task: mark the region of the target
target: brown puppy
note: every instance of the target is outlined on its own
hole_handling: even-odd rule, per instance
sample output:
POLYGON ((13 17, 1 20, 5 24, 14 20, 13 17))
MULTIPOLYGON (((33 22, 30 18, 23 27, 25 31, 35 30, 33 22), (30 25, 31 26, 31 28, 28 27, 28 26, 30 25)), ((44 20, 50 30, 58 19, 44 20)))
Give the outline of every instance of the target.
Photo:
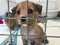
MULTIPOLYGON (((21 3, 20 3, 12 9, 12 14, 11 12, 10 18, 22 18, 20 19, 16 19, 10 20, 11 25, 10 23, 9 25, 9 19, 7 19, 5 21, 9 28, 13 29, 17 26, 19 25, 20 26, 21 24, 21 35, 27 35, 27 30, 28 32, 29 30, 28 34, 30 35, 29 38, 29 42, 28 43, 32 45, 41 45, 41 44, 43 40, 44 33, 42 28, 41 27, 37 25, 37 23, 36 19, 31 19, 33 18, 37 18, 39 13, 40 15, 42 11, 42 6, 37 4, 31 3, 33 2, 28 2, 28 12, 27 10, 26 5, 26 1, 25 1, 21 3), (26 17, 30 18, 28 20, 26 19, 21 19, 24 18, 28 18, 26 17), (35 36, 30 36, 32 35, 37 35, 35 36), (27 29, 28 26, 28 30, 27 29), (28 16, 27 14, 28 13, 28 16)), ((27 36, 22 36, 23 41, 23 45, 27 45, 27 36)), ((9 18, 7 17, 9 16, 7 12, 5 16, 7 18, 9 18)), ((45 43, 48 43, 47 37, 45 40, 45 43)))

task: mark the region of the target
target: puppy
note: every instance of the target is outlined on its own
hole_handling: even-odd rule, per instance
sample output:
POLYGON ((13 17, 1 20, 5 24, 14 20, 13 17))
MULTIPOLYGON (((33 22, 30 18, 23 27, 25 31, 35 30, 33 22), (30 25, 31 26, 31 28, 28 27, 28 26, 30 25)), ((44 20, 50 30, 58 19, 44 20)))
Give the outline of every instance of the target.
MULTIPOLYGON (((20 3, 12 9, 12 13, 10 13, 10 15, 8 15, 8 12, 5 14, 5 18, 8 18, 8 16, 10 16, 10 18, 18 18, 18 19, 10 19, 10 22, 11 24, 9 24, 9 19, 5 19, 5 21, 9 28, 11 28, 11 30, 15 29, 16 26, 21 26, 21 31, 20 32, 21 32, 21 35, 24 35, 24 36, 22 36, 22 40, 23 40, 23 45, 28 45, 28 43, 29 43, 29 45, 41 45, 42 41, 44 41, 43 38, 44 37, 44 32, 43 32, 43 29, 39 25, 37 25, 37 20, 32 18, 37 18, 39 13, 41 15, 41 12, 42 12, 42 6, 37 4, 36 4, 29 1, 28 1, 28 11, 26 7, 26 1, 20 3), (28 39, 26 35, 30 35, 28 39), (27 19, 27 17, 29 18, 27 19), (28 13, 28 15, 27 14, 28 13), (21 18, 19 19, 19 18, 21 18), (27 29, 27 28, 29 28, 27 29), (28 31, 30 31, 28 32, 28 31), (29 39, 29 41, 28 40, 29 39), (27 43, 27 42, 29 42, 27 43), (33 35, 33 36, 32 36, 33 35)), ((46 36, 45 43, 48 43, 47 37, 46 36)), ((40 20, 41 21, 41 20, 40 20)))

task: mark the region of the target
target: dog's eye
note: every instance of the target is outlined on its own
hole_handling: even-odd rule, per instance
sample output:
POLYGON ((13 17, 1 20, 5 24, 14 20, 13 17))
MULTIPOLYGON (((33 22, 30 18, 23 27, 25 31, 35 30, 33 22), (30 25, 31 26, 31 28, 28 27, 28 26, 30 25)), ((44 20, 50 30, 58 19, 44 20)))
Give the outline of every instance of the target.
POLYGON ((18 16, 20 14, 20 10, 18 10, 17 12, 18 16))
POLYGON ((28 14, 33 13, 33 10, 32 9, 28 9, 28 14))

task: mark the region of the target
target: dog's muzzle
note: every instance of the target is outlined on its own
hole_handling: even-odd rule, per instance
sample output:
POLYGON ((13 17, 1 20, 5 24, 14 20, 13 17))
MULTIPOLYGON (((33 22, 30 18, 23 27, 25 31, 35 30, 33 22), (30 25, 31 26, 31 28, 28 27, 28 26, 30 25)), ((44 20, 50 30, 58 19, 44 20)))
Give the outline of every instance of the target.
POLYGON ((26 23, 26 17, 22 17, 21 20, 22 23, 26 23))

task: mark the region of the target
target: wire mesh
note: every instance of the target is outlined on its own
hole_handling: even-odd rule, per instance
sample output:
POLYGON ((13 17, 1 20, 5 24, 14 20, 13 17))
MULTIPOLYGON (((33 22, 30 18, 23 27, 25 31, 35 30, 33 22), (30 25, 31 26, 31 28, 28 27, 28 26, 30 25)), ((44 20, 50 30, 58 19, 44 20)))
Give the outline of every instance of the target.
MULTIPOLYGON (((27 18, 23 18, 21 19, 26 19, 26 20, 30 19, 35 20, 35 19, 39 20, 43 19, 44 20, 60 20, 60 19, 54 18, 50 19, 52 18, 47 18, 48 8, 48 0, 46 2, 46 17, 44 18, 28 18, 28 0, 26 0, 26 6, 27 18)), ((19 36, 26 36, 27 38, 27 45, 29 45, 29 36, 38 36, 40 35, 29 35, 29 27, 27 27, 27 35, 16 35, 19 36)), ((10 35, 8 34, 0 34, 1 37, 2 35, 5 36, 10 36, 10 43, 14 42, 13 41, 12 36, 17 36, 13 34, 12 33, 11 28, 10 30, 10 35)), ((45 45, 45 40, 46 34, 47 22, 45 22, 45 30, 44 41, 44 45, 45 45)), ((10 16, 9 17, 7 18, 1 18, 4 19, 9 19, 9 24, 11 24, 10 21, 12 19, 17 19, 17 18, 10 18, 10 16)), ((10 0, 6 0, 8 1, 8 12, 9 16, 10 14, 9 8, 10 10, 9 1, 10 0)), ((60 36, 48 36, 46 37, 56 38, 60 38, 60 36)), ((19 19, 21 18, 18 18, 18 20, 19 19)), ((28 23, 27 24, 28 26, 28 23)), ((42 36, 40 36, 40 37, 41 37, 42 36)))

